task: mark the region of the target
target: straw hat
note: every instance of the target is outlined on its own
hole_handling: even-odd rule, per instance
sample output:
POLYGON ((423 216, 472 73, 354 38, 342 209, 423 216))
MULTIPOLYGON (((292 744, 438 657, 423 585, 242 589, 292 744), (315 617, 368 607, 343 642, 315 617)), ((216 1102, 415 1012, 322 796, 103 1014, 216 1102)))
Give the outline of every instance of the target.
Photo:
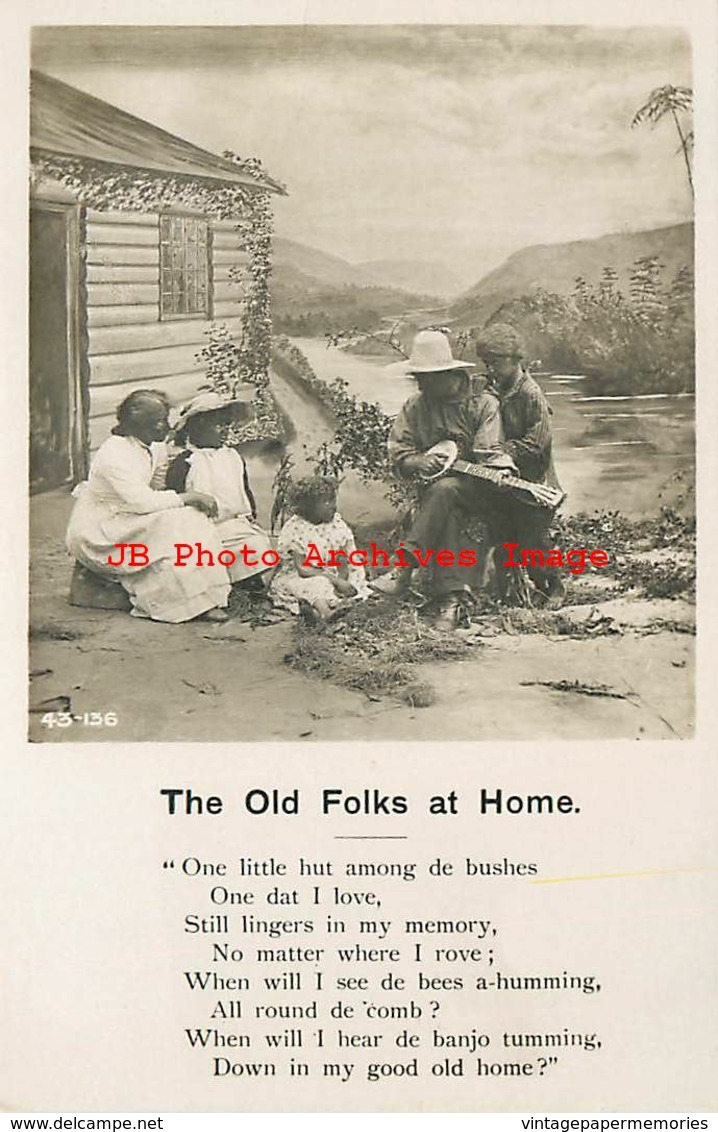
POLYGON ((224 409, 233 409, 237 411, 239 407, 249 404, 255 396, 256 388, 248 383, 238 386, 233 396, 224 395, 212 390, 205 390, 200 392, 180 409, 174 426, 175 430, 179 430, 185 426, 191 418, 206 413, 224 409))
POLYGON ((411 374, 420 374, 446 372, 475 368, 475 364, 469 361, 454 359, 449 341, 445 334, 440 331, 425 330, 418 332, 413 341, 411 354, 405 365, 405 372, 411 374))

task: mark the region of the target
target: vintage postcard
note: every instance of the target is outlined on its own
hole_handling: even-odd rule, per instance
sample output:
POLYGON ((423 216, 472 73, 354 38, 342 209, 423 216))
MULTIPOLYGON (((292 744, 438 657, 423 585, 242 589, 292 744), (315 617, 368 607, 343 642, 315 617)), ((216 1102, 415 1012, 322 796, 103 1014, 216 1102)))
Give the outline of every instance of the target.
POLYGON ((135 741, 689 738, 695 726, 695 441, 693 75, 688 27, 490 26, 37 27, 32 30, 30 261, 31 692, 29 733, 33 741, 135 741), (480 681, 492 708, 468 693, 480 681))
MULTIPOLYGON (((717 19, 709 3, 447 3, 421 11, 406 4, 176 5, 46 5, 36 0, 14 27, 9 152, 23 152, 18 224, 8 225, 8 365, 28 411, 7 442, 7 479, 29 517, 27 666, 22 626, 10 658, 6 847, 8 980, 2 1103, 11 1112, 254 1113, 263 1112, 520 1113, 535 1132, 549 1113, 670 1113, 670 1128, 701 1128, 717 1103, 715 729, 715 381, 717 19)), ((9 626, 22 617, 20 552, 11 557, 9 626)))

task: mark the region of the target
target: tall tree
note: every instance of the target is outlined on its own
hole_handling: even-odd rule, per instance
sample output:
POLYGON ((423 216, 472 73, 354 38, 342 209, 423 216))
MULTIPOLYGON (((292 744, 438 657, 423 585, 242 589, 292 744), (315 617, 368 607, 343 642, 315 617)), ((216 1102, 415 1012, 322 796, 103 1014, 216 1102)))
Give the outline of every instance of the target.
POLYGON ((635 113, 631 123, 632 127, 648 122, 654 126, 668 114, 672 118, 678 135, 688 178, 691 194, 694 195, 694 188, 691 161, 691 153, 693 142, 693 131, 688 120, 692 113, 693 93, 689 87, 666 85, 653 90, 645 104, 635 113))
POLYGON ((612 308, 620 305, 622 298, 618 285, 619 281, 618 272, 611 266, 604 266, 598 288, 598 297, 602 306, 606 309, 612 308))
POLYGON ((656 255, 639 258, 634 262, 630 277, 630 290, 631 302, 634 314, 642 323, 658 329, 665 313, 665 308, 662 292, 661 273, 663 266, 656 255))
POLYGON ((583 316, 589 311, 594 301, 594 297, 591 288, 586 280, 582 275, 575 278, 573 296, 577 308, 583 316))

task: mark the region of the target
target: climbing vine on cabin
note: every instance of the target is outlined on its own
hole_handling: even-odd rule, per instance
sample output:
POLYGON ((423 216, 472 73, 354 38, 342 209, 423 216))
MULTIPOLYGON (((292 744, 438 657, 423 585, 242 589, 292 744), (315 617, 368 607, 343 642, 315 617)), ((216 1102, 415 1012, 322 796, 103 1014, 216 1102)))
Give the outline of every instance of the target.
POLYGON ((272 218, 268 192, 263 187, 265 177, 260 160, 255 158, 243 159, 228 151, 224 156, 257 181, 258 188, 176 177, 134 168, 122 168, 99 162, 42 153, 33 153, 34 175, 61 182, 85 206, 98 210, 157 212, 171 208, 175 210, 190 209, 218 219, 236 220, 240 251, 249 256, 249 264, 230 268, 230 277, 244 285, 243 312, 242 372, 237 376, 241 380, 251 380, 267 374, 271 344, 271 328, 269 306, 269 278, 271 271, 272 218))
MULTIPOLYGON (((271 333, 270 288, 272 239, 272 211, 268 193, 255 194, 251 209, 236 214, 239 218, 235 226, 239 239, 239 249, 248 255, 247 266, 230 266, 229 278, 244 287, 244 300, 242 304, 242 339, 240 345, 240 380, 257 381, 260 374, 267 382, 271 353, 271 333)), ((248 162, 240 160, 232 151, 224 151, 223 156, 254 176, 261 176, 261 164, 256 158, 248 162)))
POLYGON ((239 340, 235 340, 223 326, 211 327, 208 344, 198 355, 206 364, 209 385, 228 392, 232 384, 250 382, 258 387, 256 421, 242 429, 242 439, 271 438, 281 434, 281 427, 267 387, 271 349, 271 324, 269 282, 271 273, 272 211, 263 168, 259 158, 244 159, 226 150, 224 157, 257 182, 257 188, 176 177, 134 168, 122 168, 105 163, 33 152, 33 176, 59 181, 84 205, 99 211, 122 211, 153 212, 188 209, 218 219, 234 221, 238 240, 238 260, 247 257, 247 262, 229 267, 229 278, 242 286, 238 301, 242 327, 239 340))

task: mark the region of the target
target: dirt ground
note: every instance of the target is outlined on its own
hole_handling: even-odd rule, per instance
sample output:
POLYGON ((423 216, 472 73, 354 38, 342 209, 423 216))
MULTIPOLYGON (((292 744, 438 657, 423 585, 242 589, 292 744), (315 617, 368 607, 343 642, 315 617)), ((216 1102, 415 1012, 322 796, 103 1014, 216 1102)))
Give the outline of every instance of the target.
MULTIPOLYGON (((282 662, 291 645, 292 620, 253 629, 240 620, 221 625, 197 622, 174 626, 134 619, 126 613, 76 609, 67 603, 72 563, 64 550, 64 533, 72 502, 64 490, 34 497, 31 508, 31 665, 29 734, 32 741, 65 742, 130 741, 407 741, 411 740, 672 739, 692 736, 694 639, 690 633, 660 628, 660 622, 692 626, 694 607, 684 600, 640 601, 625 598, 602 602, 599 607, 622 632, 590 639, 505 633, 481 640, 467 658, 421 666, 415 674, 436 688, 436 701, 427 708, 413 708, 388 697, 377 702, 363 695, 304 675, 282 662), (43 703, 67 696, 71 714, 116 711, 119 723, 114 727, 96 727, 77 722, 65 728, 42 726, 43 703), (548 681, 608 686, 614 696, 591 696, 544 686, 548 681)), ((579 619, 589 616, 591 605, 563 611, 579 619)))

